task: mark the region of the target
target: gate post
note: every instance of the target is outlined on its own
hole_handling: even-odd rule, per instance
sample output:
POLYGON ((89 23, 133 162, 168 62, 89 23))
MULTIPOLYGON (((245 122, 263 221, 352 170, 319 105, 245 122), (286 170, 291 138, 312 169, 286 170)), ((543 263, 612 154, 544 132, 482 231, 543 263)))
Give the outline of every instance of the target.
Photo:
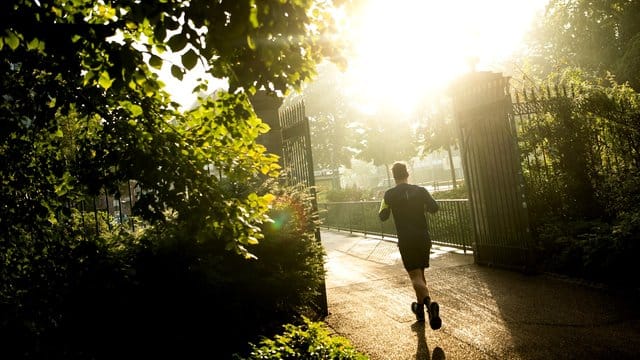
MULTIPOLYGON (((318 208, 313 167, 312 151, 310 139, 310 133, 309 120, 305 113, 305 108, 303 100, 288 106, 281 106, 278 112, 282 138, 282 155, 283 167, 288 170, 287 181, 289 185, 303 184, 309 192, 311 196, 311 202, 313 212, 318 214, 318 208)), ((316 300, 316 310, 320 312, 323 317, 328 315, 328 305, 325 280, 324 276, 321 285, 320 283, 319 295, 316 300)), ((317 242, 321 245, 321 235, 319 226, 315 227, 315 237, 317 242)))
POLYGON ((460 142, 465 180, 468 190, 474 242, 473 246, 475 262, 482 265, 495 266, 516 269, 528 272, 534 270, 533 248, 531 244, 531 237, 516 130, 511 112, 512 106, 509 91, 509 78, 493 72, 472 72, 458 79, 451 88, 454 116, 460 142))

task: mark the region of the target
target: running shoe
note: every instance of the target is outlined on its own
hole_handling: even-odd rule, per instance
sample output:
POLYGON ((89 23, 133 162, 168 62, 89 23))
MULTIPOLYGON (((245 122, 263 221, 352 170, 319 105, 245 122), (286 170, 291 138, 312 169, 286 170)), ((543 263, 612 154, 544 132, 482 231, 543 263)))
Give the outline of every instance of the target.
POLYGON ((416 315, 416 320, 419 321, 425 321, 424 305, 423 304, 419 304, 416 302, 411 303, 411 308, 412 312, 416 315))
POLYGON ((429 321, 430 327, 434 330, 441 328, 442 321, 439 315, 439 306, 437 302, 431 302, 427 309, 429 317, 429 321))

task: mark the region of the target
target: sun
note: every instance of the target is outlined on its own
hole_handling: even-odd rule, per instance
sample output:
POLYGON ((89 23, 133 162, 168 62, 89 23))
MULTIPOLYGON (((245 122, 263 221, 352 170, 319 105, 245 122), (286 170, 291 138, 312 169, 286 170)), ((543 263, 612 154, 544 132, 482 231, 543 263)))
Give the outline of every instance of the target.
POLYGON ((369 106, 386 102, 402 110, 411 111, 426 94, 444 90, 452 80, 470 70, 470 60, 476 58, 479 62, 476 67, 480 70, 493 70, 522 44, 522 38, 536 12, 543 8, 545 0, 516 1, 508 0, 476 1, 380 0, 368 0, 352 20, 350 37, 353 55, 350 59, 346 75, 351 93, 369 106))

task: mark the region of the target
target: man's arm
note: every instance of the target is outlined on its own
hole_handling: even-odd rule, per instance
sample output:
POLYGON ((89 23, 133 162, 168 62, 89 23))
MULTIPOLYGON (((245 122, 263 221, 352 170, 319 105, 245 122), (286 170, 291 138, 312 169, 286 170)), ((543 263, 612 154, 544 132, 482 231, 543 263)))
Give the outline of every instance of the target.
POLYGON ((381 221, 385 221, 389 218, 390 214, 390 209, 389 205, 385 202, 384 197, 383 199, 380 206, 378 215, 381 221))
POLYGON ((438 211, 439 210, 439 206, 437 202, 436 201, 427 190, 423 188, 425 193, 426 198, 425 201, 425 210, 430 213, 434 213, 438 211))

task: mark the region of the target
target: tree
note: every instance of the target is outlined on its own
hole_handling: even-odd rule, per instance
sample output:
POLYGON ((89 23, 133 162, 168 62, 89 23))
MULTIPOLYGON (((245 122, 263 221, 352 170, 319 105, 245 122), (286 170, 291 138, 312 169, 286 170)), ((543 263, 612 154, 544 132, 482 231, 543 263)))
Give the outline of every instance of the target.
POLYGON ((340 69, 331 63, 325 63, 319 69, 318 75, 313 82, 306 85, 298 97, 304 99, 306 112, 309 117, 311 130, 314 166, 317 171, 327 169, 333 171, 336 176, 341 165, 350 168, 354 152, 352 147, 353 129, 351 125, 353 111, 347 97, 344 93, 345 86, 340 69))
POLYGON ((425 123, 418 127, 416 132, 417 146, 421 149, 419 154, 423 155, 443 149, 447 152, 453 188, 457 188, 456 176, 452 150, 457 148, 457 137, 452 120, 444 114, 450 113, 442 108, 443 105, 438 105, 435 109, 429 108, 424 108, 421 117, 426 119, 425 123))
MULTIPOLYGON (((313 74, 320 59, 339 55, 330 40, 333 24, 329 15, 330 1, 174 1, 17 0, 0 2, 0 217, 0 331, 7 340, 0 357, 19 358, 29 353, 31 358, 118 358, 110 355, 134 345, 136 355, 159 353, 166 347, 190 352, 193 339, 208 339, 198 343, 210 345, 211 331, 202 331, 216 326, 200 311, 213 314, 221 309, 208 303, 231 278, 221 276, 223 264, 254 256, 249 246, 265 238, 261 228, 270 222, 268 210, 274 198, 269 189, 254 186, 278 175, 277 159, 254 140, 269 129, 254 113, 246 96, 261 88, 281 94, 298 87, 313 74), (98 234, 87 231, 81 207, 103 191, 114 197, 123 196, 121 183, 129 181, 138 184, 142 194, 132 210, 146 225, 142 233, 126 231, 98 234), (180 79, 199 64, 213 77, 227 79, 230 87, 183 114, 167 95, 155 71, 164 68, 180 79), (175 338, 169 324, 187 332, 195 337, 175 338)), ((204 90, 206 83, 193 90, 204 90)))
POLYGON ((543 20, 532 34, 531 54, 533 58, 533 63, 539 73, 543 75, 569 66, 580 67, 603 75, 608 71, 617 75, 619 82, 629 81, 636 90, 640 89, 640 79, 637 75, 640 71, 637 60, 638 50, 638 34, 640 34, 640 2, 624 0, 604 1, 572 0, 554 0, 549 2, 543 20))
MULTIPOLYGON (((26 0, 4 1, 0 6, 0 43, 2 86, 0 151, 3 203, 0 218, 3 239, 18 228, 28 231, 68 221, 68 206, 103 189, 118 195, 117 182, 134 179, 144 190, 144 196, 136 205, 136 213, 147 221, 160 222, 207 214, 206 228, 229 242, 230 248, 248 256, 245 246, 256 241, 261 235, 251 224, 263 222, 269 197, 246 194, 226 199, 221 188, 223 183, 244 180, 259 173, 275 177, 277 170, 275 159, 253 140, 268 129, 256 116, 246 100, 246 94, 264 88, 271 92, 287 92, 315 74, 315 64, 325 57, 337 59, 338 48, 328 41, 335 26, 328 13, 332 2, 226 1, 119 1, 97 2, 87 0, 34 2, 26 0), (175 78, 181 78, 199 63, 214 77, 228 79, 229 90, 187 114, 179 114, 153 70, 168 67, 175 78), (222 171, 224 179, 213 176, 203 169, 211 164, 222 171), (168 51, 178 55, 176 63, 167 55, 168 51)), ((195 92, 204 89, 204 83, 196 87, 195 92)))
POLYGON ((357 125, 358 143, 354 146, 358 151, 356 158, 366 161, 371 162, 376 166, 385 166, 388 184, 391 184, 391 178, 389 165, 396 161, 407 161, 417 155, 417 150, 415 144, 414 130, 407 121, 399 112, 387 107, 382 107, 378 112, 372 115, 368 115, 362 114, 360 120, 357 125))

